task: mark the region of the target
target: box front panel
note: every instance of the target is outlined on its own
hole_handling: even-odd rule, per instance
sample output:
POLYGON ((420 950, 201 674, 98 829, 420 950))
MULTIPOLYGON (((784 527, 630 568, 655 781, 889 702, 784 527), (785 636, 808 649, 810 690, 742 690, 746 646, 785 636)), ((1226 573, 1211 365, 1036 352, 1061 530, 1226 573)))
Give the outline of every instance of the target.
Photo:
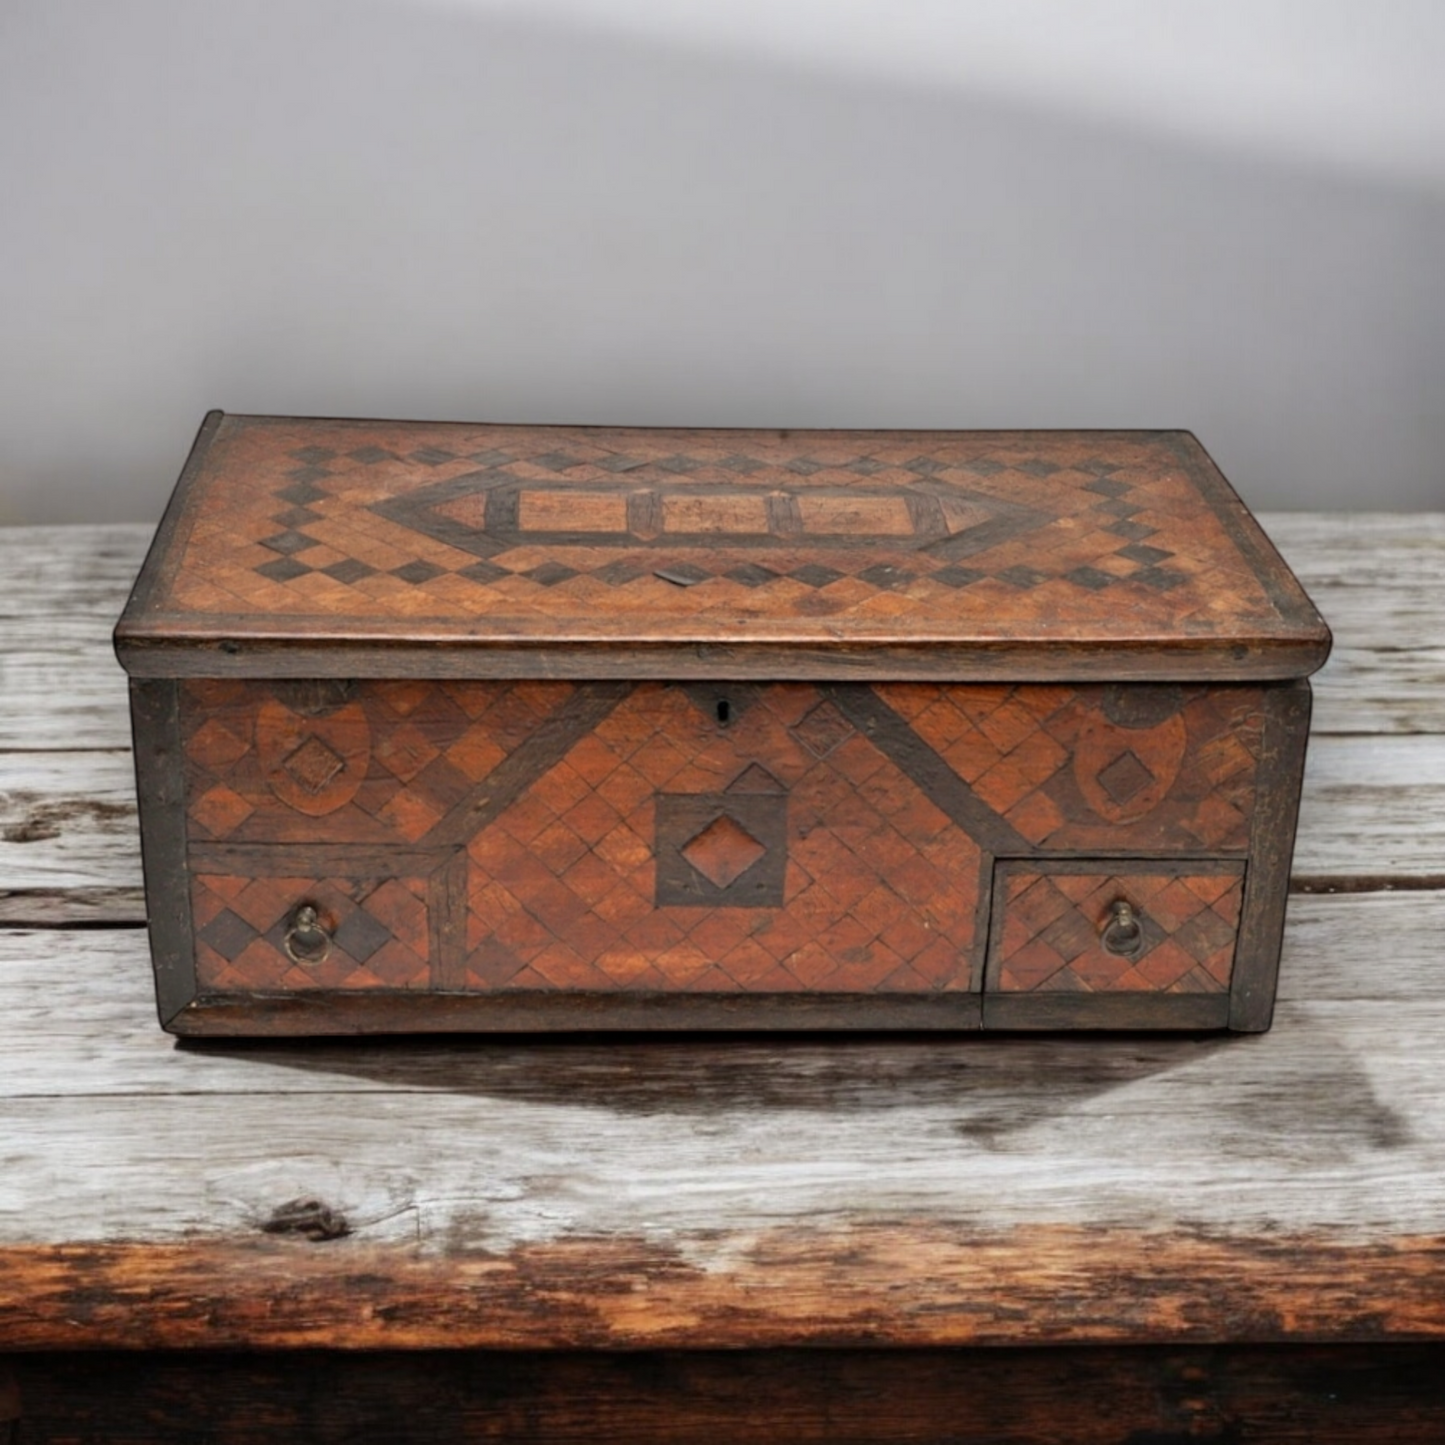
MULTIPOLYGON (((1066 992, 1040 981, 1023 988, 1027 957, 1000 953, 1005 917, 1021 916, 1046 891, 1132 891, 1148 928, 1222 935, 1197 961, 1212 987, 1191 990, 1163 977, 1174 944, 1159 939, 1124 992, 1195 1001, 1144 1021, 1201 1027, 1197 997, 1226 997, 1233 935, 1264 747, 1265 689, 1249 687, 738 683, 271 682, 206 680, 180 684, 179 713, 197 987, 202 1003, 262 996, 404 995, 386 1028, 438 1026, 404 1005, 419 995, 465 996, 476 1006, 447 1027, 579 1026, 567 1006, 588 999, 601 1008, 594 1023, 768 1027, 770 1005, 795 1024, 888 1025, 977 1026, 998 998, 1066 992), (1164 885, 1186 862, 1198 888, 1226 881, 1206 920, 1165 925, 1164 885), (606 1010, 624 999, 649 1001, 647 1015, 606 1010), (804 1001, 829 1005, 814 1016, 796 1009, 804 1001), (729 1012, 698 1013, 707 998, 729 1012)), ((1072 1023, 1104 1025, 1121 1017, 1118 1004, 1074 1004, 1072 1023)), ((1083 960, 1073 977, 1098 982, 1110 965, 1083 960)), ((301 1031, 328 1031, 316 1016, 301 1031)))

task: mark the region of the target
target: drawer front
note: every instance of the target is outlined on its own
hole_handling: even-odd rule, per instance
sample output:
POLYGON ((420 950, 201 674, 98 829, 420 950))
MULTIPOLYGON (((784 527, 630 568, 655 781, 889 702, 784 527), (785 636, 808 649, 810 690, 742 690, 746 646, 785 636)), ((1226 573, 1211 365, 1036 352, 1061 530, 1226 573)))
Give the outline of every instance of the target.
MULTIPOLYGON (((1271 690, 1257 686, 478 682, 203 682, 141 685, 173 689, 175 745, 185 777, 177 812, 191 921, 173 978, 191 967, 201 1002, 259 994, 312 994, 341 1019, 340 994, 455 994, 477 999, 477 1013, 448 1012, 446 1027, 823 1026, 1030 1027, 1036 1017, 1086 1018, 1078 1001, 1117 998, 1167 997, 1218 1014, 1232 979, 1221 930, 1239 928, 1242 879, 1255 825, 1271 690), (1052 918, 1022 937, 1046 891, 1072 906, 1080 936, 1098 897, 1119 893, 1144 918, 1150 947, 1127 968, 1082 946, 1050 972, 1044 951, 1065 929, 1052 918), (303 907, 329 935, 324 958, 285 945, 303 907), (772 1014, 738 1007, 768 998, 772 1014)), ((432 1026, 400 1009, 360 1027, 432 1026)), ((313 1009, 295 1032, 342 1026, 313 1009)))
POLYGON ((193 849, 190 874, 198 985, 207 992, 322 990, 424 990, 445 987, 461 942, 451 926, 464 880, 460 856, 337 846, 239 845, 193 849))
POLYGON ((1064 1020, 1071 1026, 1128 1027, 1133 1019, 1154 1025, 1171 1018, 1185 1027, 1192 1018, 1207 1027, 1227 1007, 1243 901, 1245 864, 1231 860, 1191 861, 1169 865, 1129 860, 1002 860, 996 865, 985 1001, 986 1020, 1002 1027, 1056 1027, 1064 1020))

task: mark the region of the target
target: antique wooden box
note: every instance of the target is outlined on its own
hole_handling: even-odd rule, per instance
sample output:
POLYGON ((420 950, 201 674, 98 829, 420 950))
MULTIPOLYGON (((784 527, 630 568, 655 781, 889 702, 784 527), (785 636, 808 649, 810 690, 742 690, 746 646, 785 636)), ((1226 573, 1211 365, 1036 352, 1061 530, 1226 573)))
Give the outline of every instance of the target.
POLYGON ((1185 432, 802 432, 566 428, 279 419, 212 414, 204 424, 115 637, 132 693, 150 929, 162 1024, 185 1034, 672 1028, 1267 1029, 1271 1014, 1314 671, 1328 655, 1329 633, 1293 576, 1194 438, 1185 432))

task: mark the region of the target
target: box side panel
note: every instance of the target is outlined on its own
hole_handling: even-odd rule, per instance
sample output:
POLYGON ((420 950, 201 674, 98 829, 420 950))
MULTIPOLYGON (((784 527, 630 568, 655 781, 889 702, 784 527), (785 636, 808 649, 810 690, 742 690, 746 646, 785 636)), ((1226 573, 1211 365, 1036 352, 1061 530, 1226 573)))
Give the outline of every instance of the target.
POLYGON ((1251 859, 1245 894, 1231 1002, 1230 1027, 1239 1032, 1262 1032, 1271 1026, 1312 704, 1311 684, 1304 680, 1264 690, 1264 748, 1260 758, 1259 793, 1251 839, 1251 859))
POLYGON ((133 739, 148 927, 156 982, 158 1013, 164 1027, 195 998, 196 990, 195 951, 188 870, 185 774, 180 725, 179 684, 171 680, 131 679, 130 687, 133 739))
POLYGON ((929 774, 915 755, 928 749, 874 694, 872 712, 846 690, 791 684, 464 683, 246 684, 184 683, 183 728, 200 991, 206 995, 401 988, 491 995, 820 995, 860 998, 978 991, 990 845, 1013 834, 938 758, 929 774), (336 946, 314 965, 287 956, 286 939, 298 908, 313 908, 336 946), (895 733, 875 729, 877 709, 895 721, 895 733))

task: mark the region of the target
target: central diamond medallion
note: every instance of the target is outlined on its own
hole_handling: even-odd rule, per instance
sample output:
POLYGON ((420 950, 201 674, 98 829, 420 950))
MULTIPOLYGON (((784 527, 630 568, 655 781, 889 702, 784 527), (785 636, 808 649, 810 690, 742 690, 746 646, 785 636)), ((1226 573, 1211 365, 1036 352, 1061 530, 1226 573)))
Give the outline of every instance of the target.
POLYGON ((679 850, 688 863, 718 888, 725 889, 739 878, 765 854, 767 848, 731 817, 724 813, 679 850))

